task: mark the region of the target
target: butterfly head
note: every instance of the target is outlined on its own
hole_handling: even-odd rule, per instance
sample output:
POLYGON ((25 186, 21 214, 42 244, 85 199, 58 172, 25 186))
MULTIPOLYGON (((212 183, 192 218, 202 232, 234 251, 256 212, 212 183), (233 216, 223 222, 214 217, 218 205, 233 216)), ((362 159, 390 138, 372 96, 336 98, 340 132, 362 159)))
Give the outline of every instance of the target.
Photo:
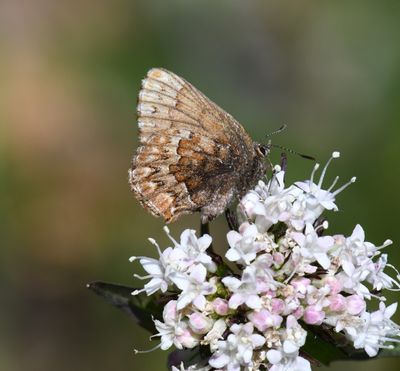
POLYGON ((256 152, 259 156, 264 158, 269 156, 269 153, 270 155, 272 145, 270 141, 266 144, 256 144, 255 148, 256 152))

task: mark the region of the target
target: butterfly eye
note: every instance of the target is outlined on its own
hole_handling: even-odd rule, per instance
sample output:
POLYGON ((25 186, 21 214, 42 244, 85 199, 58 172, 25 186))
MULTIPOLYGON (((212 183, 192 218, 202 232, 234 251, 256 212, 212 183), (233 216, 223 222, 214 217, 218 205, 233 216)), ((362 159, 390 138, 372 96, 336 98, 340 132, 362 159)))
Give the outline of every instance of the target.
POLYGON ((258 148, 257 148, 260 154, 265 157, 269 155, 270 151, 270 145, 259 145, 258 148))

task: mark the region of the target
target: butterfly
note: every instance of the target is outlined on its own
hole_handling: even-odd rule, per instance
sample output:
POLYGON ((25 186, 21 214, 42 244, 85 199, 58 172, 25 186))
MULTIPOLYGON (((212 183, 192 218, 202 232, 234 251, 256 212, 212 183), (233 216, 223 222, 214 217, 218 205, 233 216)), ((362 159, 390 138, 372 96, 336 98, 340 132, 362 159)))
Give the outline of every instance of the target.
POLYGON ((267 168, 265 158, 269 152, 269 146, 254 142, 237 120, 218 106, 187 81, 166 69, 152 68, 142 82, 141 89, 139 93, 137 109, 140 145, 134 155, 129 173, 129 181, 132 191, 143 207, 155 216, 162 216, 167 223, 175 221, 181 215, 200 211, 202 223, 207 223, 226 210, 232 201, 241 197, 261 179, 267 168))

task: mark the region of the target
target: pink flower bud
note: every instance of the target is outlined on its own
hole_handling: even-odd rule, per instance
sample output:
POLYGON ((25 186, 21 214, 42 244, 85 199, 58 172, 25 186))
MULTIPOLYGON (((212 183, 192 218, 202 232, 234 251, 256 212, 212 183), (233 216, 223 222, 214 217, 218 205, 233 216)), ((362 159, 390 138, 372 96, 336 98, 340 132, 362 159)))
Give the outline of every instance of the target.
POLYGON ((347 308, 348 313, 352 315, 357 315, 361 313, 366 308, 366 304, 362 297, 361 297, 357 295, 352 295, 346 298, 347 308))
POLYGON ((212 303, 213 308, 215 312, 219 315, 225 315, 228 313, 229 309, 227 300, 225 300, 221 298, 216 298, 212 303))
POLYGON ((304 321, 308 324, 313 325, 320 325, 322 322, 325 316, 325 312, 317 309, 315 306, 310 306, 305 309, 303 317, 304 321))
POLYGON ((280 314, 284 311, 285 307, 285 305, 284 301, 280 299, 275 298, 271 300, 272 308, 272 313, 275 314, 280 314))
POLYGON ((273 289, 270 289, 266 290, 263 294, 266 296, 270 297, 275 298, 277 295, 276 291, 272 290, 273 289))
POLYGON ((272 327, 279 327, 282 322, 283 318, 282 317, 278 315, 272 314, 268 311, 264 309, 259 310, 261 311, 257 311, 251 312, 248 316, 248 317, 253 324, 258 330, 262 332, 266 330, 267 328, 272 327))
POLYGON ((323 280, 323 282, 324 284, 329 286, 331 295, 339 294, 338 293, 342 291, 343 285, 339 280, 334 277, 328 277, 323 280))
POLYGON ((345 310, 346 308, 346 298, 343 296, 339 294, 335 294, 337 295, 332 295, 328 297, 329 303, 329 309, 334 312, 341 312, 345 310))
POLYGON ((164 322, 169 323, 175 323, 177 318, 177 301, 173 300, 170 300, 165 306, 163 312, 163 316, 164 322))
POLYGON ((192 348, 196 346, 199 342, 199 341, 194 335, 187 327, 187 329, 183 329, 180 334, 176 337, 177 342, 181 344, 183 347, 188 348, 192 348))
POLYGON ((292 313, 293 315, 296 319, 300 319, 303 315, 304 313, 304 309, 303 307, 299 307, 292 313))
POLYGON ((209 318, 200 313, 194 312, 196 313, 192 313, 189 317, 189 323, 190 327, 195 333, 200 334, 204 334, 208 332, 211 328, 213 323, 213 321, 209 318))

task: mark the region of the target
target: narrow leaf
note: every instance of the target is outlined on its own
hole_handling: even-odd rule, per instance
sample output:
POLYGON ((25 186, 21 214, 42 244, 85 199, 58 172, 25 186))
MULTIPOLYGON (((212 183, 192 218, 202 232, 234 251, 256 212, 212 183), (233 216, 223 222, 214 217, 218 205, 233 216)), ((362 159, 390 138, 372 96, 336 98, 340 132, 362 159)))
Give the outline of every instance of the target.
POLYGON ((326 339, 323 339, 318 335, 313 332, 309 331, 307 336, 305 345, 301 349, 302 353, 305 353, 305 358, 309 359, 313 363, 319 363, 327 365, 336 360, 347 358, 347 355, 339 347, 335 346, 326 339))
POLYGON ((134 318, 139 325, 152 333, 156 331, 152 320, 152 316, 158 319, 162 318, 163 302, 164 301, 162 297, 156 295, 148 296, 144 293, 133 296, 132 292, 136 289, 131 287, 115 284, 97 281, 88 284, 87 287, 89 289, 104 299, 104 300, 117 308, 122 310, 134 318))

